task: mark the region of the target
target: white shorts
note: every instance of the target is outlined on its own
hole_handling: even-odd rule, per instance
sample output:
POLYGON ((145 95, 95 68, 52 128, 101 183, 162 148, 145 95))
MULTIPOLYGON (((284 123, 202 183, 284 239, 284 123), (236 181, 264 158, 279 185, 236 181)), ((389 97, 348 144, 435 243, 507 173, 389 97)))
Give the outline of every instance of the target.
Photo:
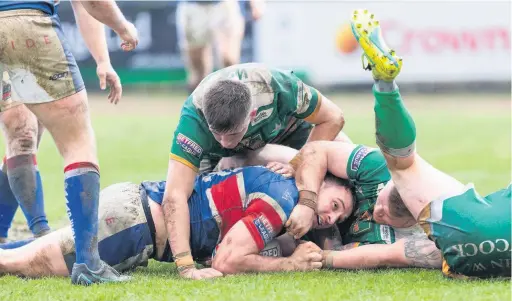
POLYGON ((64 36, 59 18, 57 14, 50 16, 38 10, 20 9, 21 10, 0 11, 0 90, 3 94, 0 98, 0 113, 22 103, 36 104, 49 102, 73 95, 85 88, 84 83, 76 62, 70 50, 70 46, 64 36), (11 88, 14 93, 10 96, 11 88))
POLYGON ((189 2, 185 1, 178 4, 176 14, 178 37, 178 41, 181 48, 196 47, 203 47, 208 45, 214 43, 215 35, 221 33, 226 36, 232 36, 239 35, 243 32, 245 24, 238 1, 232 0, 225 0, 218 2, 189 2))

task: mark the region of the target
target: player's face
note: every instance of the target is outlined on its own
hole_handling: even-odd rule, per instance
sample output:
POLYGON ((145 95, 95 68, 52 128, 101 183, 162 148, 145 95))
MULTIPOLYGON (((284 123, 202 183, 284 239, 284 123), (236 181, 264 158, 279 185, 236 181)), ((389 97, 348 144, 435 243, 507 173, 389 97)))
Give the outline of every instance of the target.
POLYGON ((319 191, 317 207, 317 219, 314 223, 314 228, 326 228, 344 220, 350 215, 353 209, 353 198, 349 189, 336 185, 327 185, 324 183, 319 191))
POLYGON ((250 115, 247 119, 243 124, 236 128, 230 131, 221 133, 217 132, 212 129, 210 129, 215 139, 220 143, 222 147, 228 149, 232 149, 236 147, 240 142, 243 138, 247 131, 250 123, 253 117, 252 111, 250 115))
POLYGON ((385 224, 397 228, 404 228, 409 227, 415 224, 417 222, 409 217, 399 217, 393 216, 390 212, 390 205, 389 198, 391 190, 394 188, 394 183, 390 180, 379 193, 376 202, 374 209, 373 217, 376 222, 380 224, 385 224))

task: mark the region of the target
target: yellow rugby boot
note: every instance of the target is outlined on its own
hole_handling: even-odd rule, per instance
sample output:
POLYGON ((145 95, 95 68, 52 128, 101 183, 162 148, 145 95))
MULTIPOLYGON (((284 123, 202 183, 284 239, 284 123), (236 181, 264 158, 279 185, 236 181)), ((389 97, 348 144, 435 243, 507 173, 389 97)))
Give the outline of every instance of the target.
POLYGON ((379 80, 390 81, 394 80, 401 70, 402 64, 402 58, 397 57, 395 51, 387 46, 382 36, 379 22, 372 13, 365 9, 358 9, 353 11, 351 19, 351 29, 356 39, 364 52, 362 56, 363 68, 366 70, 371 70, 373 75, 374 79, 379 80))

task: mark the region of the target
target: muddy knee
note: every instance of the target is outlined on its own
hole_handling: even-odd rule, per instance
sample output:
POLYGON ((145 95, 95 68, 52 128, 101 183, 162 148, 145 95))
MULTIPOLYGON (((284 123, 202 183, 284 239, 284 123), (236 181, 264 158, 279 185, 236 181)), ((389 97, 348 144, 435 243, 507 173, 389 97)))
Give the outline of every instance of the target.
POLYGON ((1 117, 4 135, 7 143, 7 155, 11 157, 16 155, 29 154, 35 153, 37 148, 38 124, 37 120, 32 113, 22 106, 20 106, 2 113, 1 117))

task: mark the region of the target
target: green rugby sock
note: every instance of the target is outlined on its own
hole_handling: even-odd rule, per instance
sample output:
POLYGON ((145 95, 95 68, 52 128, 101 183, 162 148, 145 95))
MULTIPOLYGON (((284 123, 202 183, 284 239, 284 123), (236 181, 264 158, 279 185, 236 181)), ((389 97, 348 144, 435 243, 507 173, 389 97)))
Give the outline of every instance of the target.
POLYGON ((374 108, 376 125, 376 141, 382 151, 396 157, 407 157, 414 151, 415 147, 416 131, 414 121, 403 103, 398 88, 394 82, 390 82, 376 81, 374 88, 375 104, 374 108))

